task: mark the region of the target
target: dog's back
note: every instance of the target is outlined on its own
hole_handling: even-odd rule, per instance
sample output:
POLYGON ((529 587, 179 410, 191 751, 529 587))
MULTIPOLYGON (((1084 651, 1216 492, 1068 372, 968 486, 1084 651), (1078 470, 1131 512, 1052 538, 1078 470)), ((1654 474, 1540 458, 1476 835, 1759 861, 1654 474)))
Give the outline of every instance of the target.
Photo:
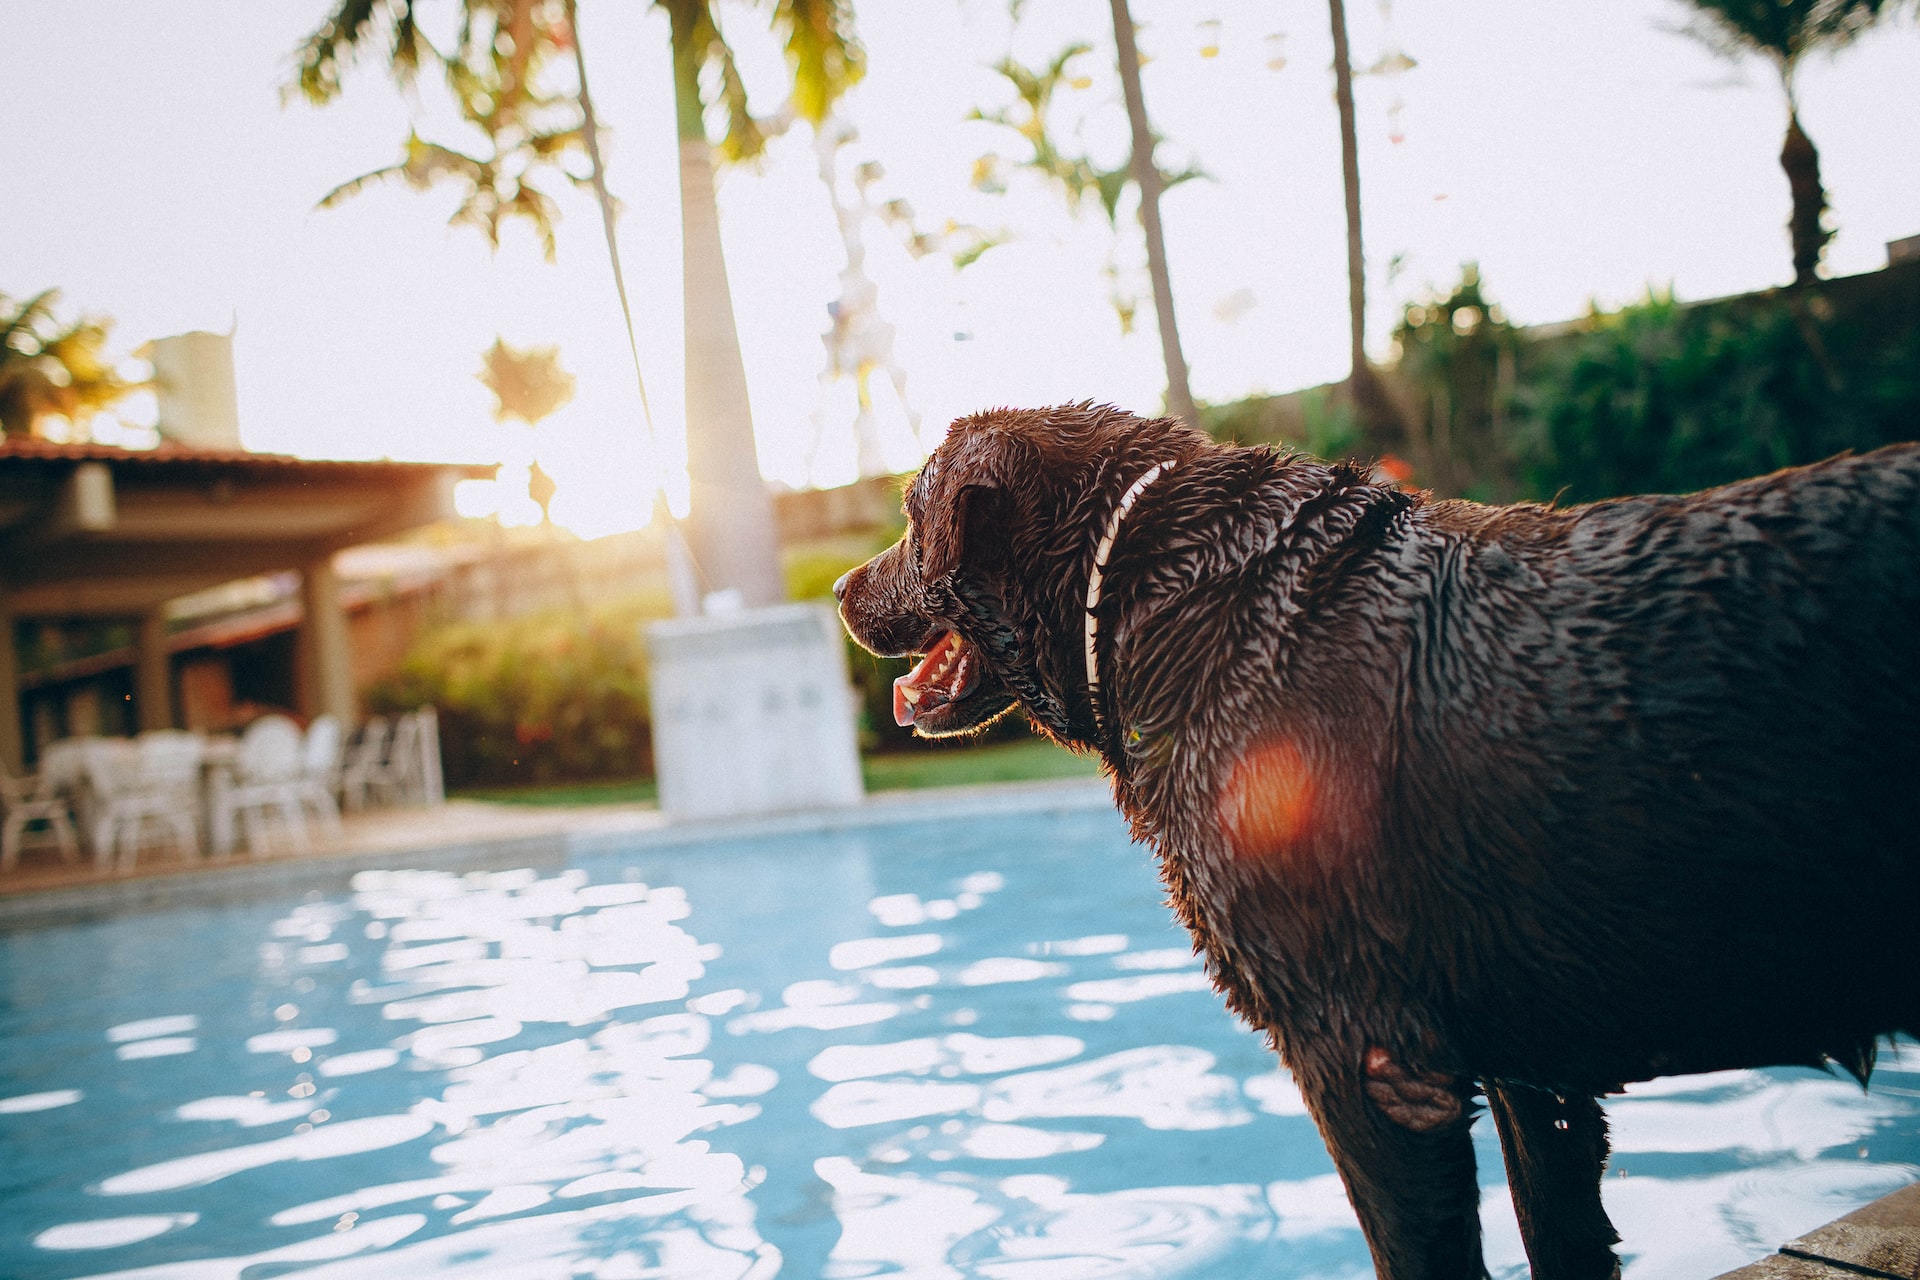
POLYGON ((1498 910, 1486 934, 1454 924, 1432 935, 1465 953, 1430 958, 1454 984, 1435 998, 1456 1013, 1457 1044, 1480 1073, 1591 1091, 1650 1075, 1759 1062, 1836 1060, 1864 1072, 1875 1033, 1920 1029, 1920 998, 1906 935, 1920 905, 1920 672, 1920 447, 1905 446, 1786 472, 1693 496, 1626 499, 1563 512, 1439 503, 1414 513, 1412 543, 1447 580, 1430 625, 1416 627, 1402 750, 1396 843, 1417 852, 1415 875, 1477 878, 1498 910), (1439 807, 1460 816, 1457 828, 1422 824, 1439 807))

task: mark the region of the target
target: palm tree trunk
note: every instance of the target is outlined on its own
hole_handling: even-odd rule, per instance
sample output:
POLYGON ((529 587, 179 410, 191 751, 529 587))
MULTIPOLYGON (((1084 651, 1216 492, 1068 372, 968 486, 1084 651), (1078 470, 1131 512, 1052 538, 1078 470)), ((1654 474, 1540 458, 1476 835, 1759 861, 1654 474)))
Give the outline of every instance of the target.
POLYGON ((746 381, 720 237, 711 144, 707 138, 698 84, 699 61, 691 41, 692 5, 668 5, 672 24, 675 101, 680 157, 688 463, 691 491, 688 533, 695 564, 706 592, 736 591, 741 604, 752 607, 776 604, 786 599, 771 497, 759 470, 746 381))
POLYGON ((1350 54, 1343 0, 1329 0, 1335 77, 1335 94, 1339 117, 1347 239, 1350 317, 1350 366, 1349 393, 1364 440, 1375 449, 1397 446, 1401 434, 1399 416, 1365 355, 1365 279, 1357 141, 1350 54))
POLYGON ((1126 0, 1111 0, 1119 67, 1132 136, 1131 172, 1140 191, 1140 219, 1143 224, 1158 327, 1168 379, 1167 402, 1170 414, 1198 427, 1200 420, 1189 386, 1188 372, 1178 333, 1159 208, 1164 183, 1154 159, 1155 142, 1145 110, 1133 21, 1126 0))
MULTIPOLYGON (((605 167, 599 143, 598 117, 589 89, 587 69, 575 0, 565 0, 564 9, 571 37, 578 76, 583 138, 590 162, 590 172, 628 343, 648 439, 657 447, 658 439, 651 413, 617 241, 615 207, 607 185, 605 167)), ((677 617, 697 616, 701 610, 701 591, 684 531, 668 506, 664 486, 656 486, 652 499, 652 519, 663 533, 670 591, 677 617)))
POLYGON ((1788 227, 1792 251, 1796 286, 1814 282, 1825 246, 1833 234, 1821 225, 1827 203, 1820 177, 1817 151, 1801 126, 1790 95, 1788 127, 1779 160, 1789 182, 1792 206, 1788 227))

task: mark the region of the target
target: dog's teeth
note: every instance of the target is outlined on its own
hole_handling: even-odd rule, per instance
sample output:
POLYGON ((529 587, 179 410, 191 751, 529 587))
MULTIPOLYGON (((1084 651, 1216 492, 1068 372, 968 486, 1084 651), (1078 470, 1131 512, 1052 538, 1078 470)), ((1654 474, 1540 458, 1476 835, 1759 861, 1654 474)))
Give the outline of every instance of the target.
POLYGON ((901 691, 902 695, 910 705, 917 706, 922 695, 919 690, 909 687, 902 686, 901 691))

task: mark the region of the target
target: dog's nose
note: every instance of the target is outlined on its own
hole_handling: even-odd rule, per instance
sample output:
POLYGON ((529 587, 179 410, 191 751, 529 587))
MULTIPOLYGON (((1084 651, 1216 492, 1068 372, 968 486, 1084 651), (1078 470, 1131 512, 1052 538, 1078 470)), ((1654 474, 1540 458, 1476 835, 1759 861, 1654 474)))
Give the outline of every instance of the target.
POLYGON ((841 575, 834 583, 832 587, 832 594, 837 603, 842 601, 848 585, 856 570, 850 570, 841 575))

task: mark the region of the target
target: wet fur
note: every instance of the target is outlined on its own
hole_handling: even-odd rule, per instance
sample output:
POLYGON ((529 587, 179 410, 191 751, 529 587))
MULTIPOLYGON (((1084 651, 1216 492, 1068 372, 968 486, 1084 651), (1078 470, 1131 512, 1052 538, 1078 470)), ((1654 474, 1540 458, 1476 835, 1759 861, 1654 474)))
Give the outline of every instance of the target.
POLYGON ((1879 1036, 1920 1029, 1912 929, 1920 903, 1920 679, 1920 447, 1896 446, 1688 496, 1622 499, 1569 510, 1439 501, 1372 484, 1360 473, 1266 450, 1218 446, 1178 424, 1084 404, 1040 411, 999 410, 959 421, 907 493, 908 535, 837 588, 850 632, 877 653, 918 652, 949 627, 978 647, 990 676, 962 722, 1020 703, 1044 734, 1101 755, 1134 834, 1152 845, 1175 908, 1233 1010, 1267 1033, 1300 1084, 1357 1208, 1382 1280, 1483 1275, 1470 1125, 1483 1095, 1498 1127, 1523 1233, 1536 1277, 1604 1277, 1618 1270, 1597 1186, 1608 1148, 1598 1096, 1657 1075, 1769 1064, 1838 1064, 1865 1081, 1879 1036), (1081 605, 1095 545, 1122 490, 1156 461, 1177 465, 1142 494, 1113 547, 1100 614, 1101 717, 1087 702, 1081 605))

